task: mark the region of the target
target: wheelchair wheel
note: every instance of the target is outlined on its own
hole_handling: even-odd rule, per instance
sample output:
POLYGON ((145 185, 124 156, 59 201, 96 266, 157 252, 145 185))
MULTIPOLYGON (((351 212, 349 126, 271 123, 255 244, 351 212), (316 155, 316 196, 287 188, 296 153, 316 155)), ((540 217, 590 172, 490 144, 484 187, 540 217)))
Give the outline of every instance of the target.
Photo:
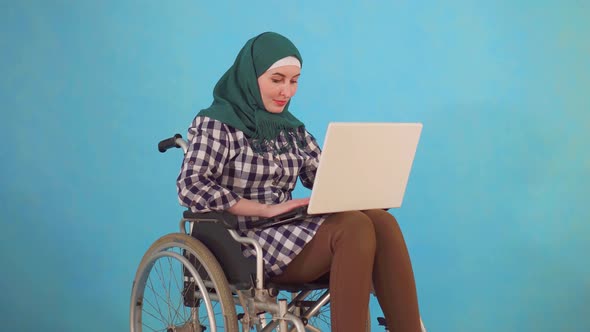
POLYGON ((210 250, 199 241, 185 234, 178 233, 163 236, 150 247, 144 256, 137 270, 132 289, 130 316, 130 324, 131 332, 154 331, 179 332, 225 331, 238 332, 238 326, 234 298, 222 269, 210 250))
MULTIPOLYGON (((331 329, 330 306, 329 302, 321 307, 316 314, 310 317, 306 329, 314 332, 314 328, 320 331, 330 331, 331 329)), ((305 302, 312 303, 318 301, 325 292, 325 290, 314 290, 305 298, 305 302)), ((365 331, 369 332, 371 331, 370 312, 367 307, 368 312, 367 321, 365 326, 365 331)), ((307 308, 300 308, 305 310, 307 308)))

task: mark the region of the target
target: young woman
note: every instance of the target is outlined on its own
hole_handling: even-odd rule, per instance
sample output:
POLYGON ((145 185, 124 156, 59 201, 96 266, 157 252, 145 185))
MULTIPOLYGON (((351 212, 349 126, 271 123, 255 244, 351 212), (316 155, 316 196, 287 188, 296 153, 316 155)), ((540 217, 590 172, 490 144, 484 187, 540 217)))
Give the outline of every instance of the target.
MULTIPOLYGON (((312 187, 321 152, 315 138, 306 131, 304 124, 289 112, 290 100, 296 95, 303 60, 296 47, 284 36, 271 32, 267 32, 250 39, 240 51, 234 63, 214 87, 214 101, 210 107, 199 112, 192 123, 188 134, 189 146, 177 183, 180 203, 195 212, 225 210, 237 216, 241 234, 259 240, 264 252, 265 272, 270 280, 279 283, 301 283, 310 282, 329 275, 330 281, 332 331, 362 331, 365 325, 370 292, 373 286, 391 331, 421 331, 416 291, 411 263, 402 233, 394 217, 384 210, 357 211, 311 216, 293 223, 261 230, 250 227, 253 221, 278 215, 307 204, 309 199, 291 199, 298 177, 306 188, 312 187)), ((245 255, 253 255, 248 250, 245 255)))

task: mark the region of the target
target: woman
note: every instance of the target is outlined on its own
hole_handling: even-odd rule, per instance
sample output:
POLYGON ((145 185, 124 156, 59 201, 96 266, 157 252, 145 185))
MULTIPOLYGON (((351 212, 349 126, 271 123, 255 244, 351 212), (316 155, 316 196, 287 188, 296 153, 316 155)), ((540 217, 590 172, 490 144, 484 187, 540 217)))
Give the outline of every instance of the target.
POLYGON ((213 105, 199 112, 188 131, 189 147, 177 182, 180 203, 195 212, 225 210, 237 216, 240 231, 243 235, 259 240, 264 250, 265 273, 270 280, 279 283, 299 283, 310 282, 330 274, 331 318, 333 331, 362 331, 367 318, 366 311, 372 284, 391 331, 420 331, 420 321, 413 273, 403 236, 393 215, 381 210, 358 211, 312 216, 290 224, 260 230, 249 227, 253 221, 278 215, 307 204, 309 199, 292 199, 291 195, 298 177, 306 188, 311 188, 319 161, 320 149, 314 137, 307 132, 304 125, 289 112, 290 101, 296 92, 303 59, 296 47, 286 38, 276 33, 268 32, 250 39, 241 50, 231 68, 224 74, 215 87, 213 105))

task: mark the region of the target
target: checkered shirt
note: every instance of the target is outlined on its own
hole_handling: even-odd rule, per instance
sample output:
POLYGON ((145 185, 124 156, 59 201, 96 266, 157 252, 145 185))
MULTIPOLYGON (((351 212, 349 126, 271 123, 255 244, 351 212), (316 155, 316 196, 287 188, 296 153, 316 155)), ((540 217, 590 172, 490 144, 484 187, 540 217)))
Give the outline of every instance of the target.
MULTIPOLYGON (((305 187, 311 188, 319 162, 320 149, 315 139, 302 127, 298 128, 296 134, 305 137, 304 147, 300 148, 295 145, 286 152, 275 155, 271 152, 255 153, 244 133, 217 120, 197 115, 188 131, 188 149, 183 162, 177 183, 180 204, 189 208, 194 212, 202 213, 212 211, 226 210, 243 198, 266 204, 278 204, 291 199, 298 176, 305 187)), ((308 217, 293 223, 260 230, 249 227, 252 222, 261 218, 238 216, 238 230, 241 235, 255 239, 261 244, 264 254, 265 272, 268 277, 278 276, 312 238, 326 216, 320 215, 308 217)), ((282 134, 275 140, 280 147, 287 143, 287 136, 282 134)), ((245 249, 243 254, 247 257, 254 255, 254 249, 245 249)))

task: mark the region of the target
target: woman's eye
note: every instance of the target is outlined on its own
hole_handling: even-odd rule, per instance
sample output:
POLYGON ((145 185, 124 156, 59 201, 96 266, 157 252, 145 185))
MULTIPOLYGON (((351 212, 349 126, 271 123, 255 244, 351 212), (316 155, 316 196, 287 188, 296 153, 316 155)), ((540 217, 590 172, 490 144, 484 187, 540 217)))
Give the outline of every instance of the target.
POLYGON ((272 82, 275 83, 279 83, 282 81, 279 79, 272 79, 272 82))

